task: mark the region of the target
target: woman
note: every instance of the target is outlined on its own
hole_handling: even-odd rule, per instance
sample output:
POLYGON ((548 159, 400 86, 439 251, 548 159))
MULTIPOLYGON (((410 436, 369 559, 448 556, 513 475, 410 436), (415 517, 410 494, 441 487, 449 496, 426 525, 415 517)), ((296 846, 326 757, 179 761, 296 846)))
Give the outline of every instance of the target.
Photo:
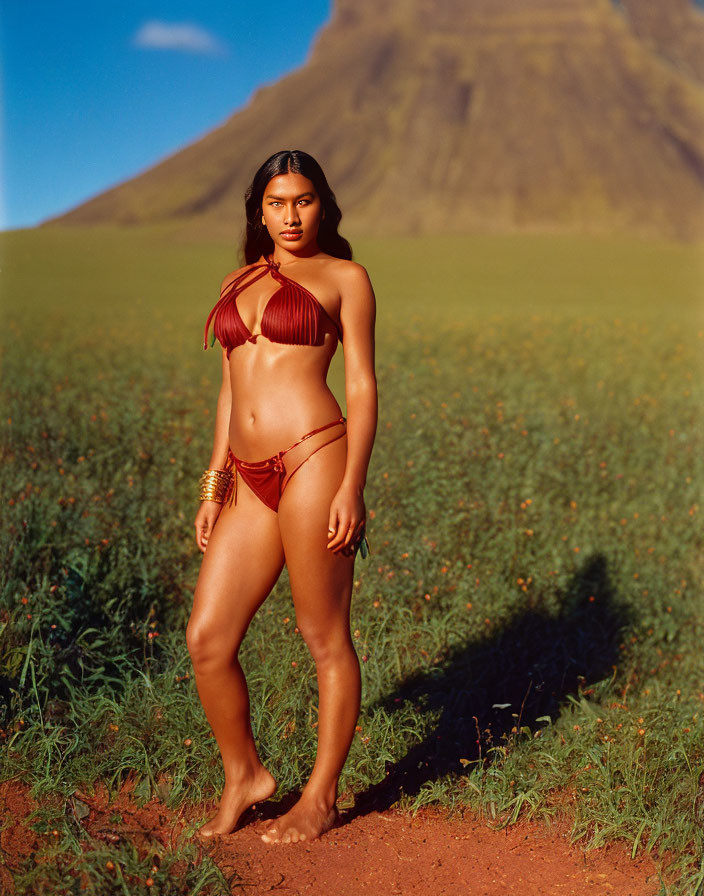
POLYGON ((186 635, 199 695, 222 756, 226 782, 217 814, 198 831, 204 836, 231 832, 245 808, 271 797, 278 784, 257 755, 250 722, 248 688, 237 654, 251 619, 287 565, 298 627, 315 661, 319 694, 317 755, 312 773, 296 805, 269 823, 261 838, 266 842, 295 842, 317 838, 335 824, 338 780, 354 734, 360 703, 360 668, 350 634, 350 608, 355 552, 366 547, 363 491, 377 426, 377 394, 374 361, 375 296, 365 268, 351 260, 351 246, 336 232, 342 215, 319 164, 302 151, 281 151, 269 158, 258 170, 246 194, 245 266, 224 278, 220 297, 205 326, 206 341, 211 318, 222 349, 222 374, 210 467, 201 479, 201 504, 195 520, 196 541, 204 555, 186 635), (325 379, 338 342, 344 339, 347 421, 325 379))

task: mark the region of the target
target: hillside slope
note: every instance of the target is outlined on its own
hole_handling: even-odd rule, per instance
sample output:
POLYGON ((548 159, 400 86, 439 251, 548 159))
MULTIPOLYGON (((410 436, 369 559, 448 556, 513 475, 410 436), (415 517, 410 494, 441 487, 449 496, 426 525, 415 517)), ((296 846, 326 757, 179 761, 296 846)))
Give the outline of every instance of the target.
POLYGON ((343 208, 346 232, 421 233, 436 230, 530 231, 534 230, 621 231, 686 239, 701 237, 704 231, 704 91, 697 81, 639 38, 627 11, 618 10, 607 0, 446 0, 431 4, 421 0, 389 0, 382 18, 370 0, 337 0, 331 22, 321 32, 305 65, 276 83, 256 91, 248 104, 215 130, 130 180, 104 192, 45 224, 148 223, 180 220, 185 228, 228 236, 242 224, 244 190, 256 168, 270 153, 283 148, 304 149, 319 158, 343 208))

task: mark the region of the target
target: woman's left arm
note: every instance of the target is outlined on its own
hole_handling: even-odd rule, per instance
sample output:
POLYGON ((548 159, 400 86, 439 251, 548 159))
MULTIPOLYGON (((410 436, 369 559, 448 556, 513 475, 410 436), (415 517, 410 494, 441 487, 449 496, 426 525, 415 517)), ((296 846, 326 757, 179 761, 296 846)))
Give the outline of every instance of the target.
POLYGON ((363 493, 377 427, 378 407, 377 385, 375 371, 375 333, 376 303, 373 289, 366 268, 354 262, 346 262, 340 274, 340 320, 342 325, 345 372, 345 390, 347 413, 347 460, 343 480, 331 504, 328 549, 349 553, 363 532, 366 514, 363 493))

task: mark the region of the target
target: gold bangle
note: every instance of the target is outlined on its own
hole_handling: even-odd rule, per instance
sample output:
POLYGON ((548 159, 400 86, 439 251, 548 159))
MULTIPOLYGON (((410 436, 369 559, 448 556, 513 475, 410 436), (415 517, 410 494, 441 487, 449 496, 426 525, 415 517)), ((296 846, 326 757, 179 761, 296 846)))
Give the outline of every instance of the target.
POLYGON ((200 479, 200 495, 201 501, 220 501, 225 493, 228 485, 230 477, 212 475, 214 474, 207 470, 200 479))
POLYGON ((230 493, 232 482, 232 473, 228 470, 212 470, 208 469, 202 474, 199 481, 200 489, 200 501, 208 500, 222 503, 226 500, 230 493))

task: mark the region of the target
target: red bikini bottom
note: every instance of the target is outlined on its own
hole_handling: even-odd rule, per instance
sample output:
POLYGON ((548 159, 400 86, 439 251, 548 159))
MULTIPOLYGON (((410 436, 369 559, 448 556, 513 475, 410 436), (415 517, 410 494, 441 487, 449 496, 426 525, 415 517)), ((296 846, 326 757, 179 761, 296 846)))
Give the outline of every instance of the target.
POLYGON ((232 496, 236 505, 237 491, 237 472, 263 503, 274 511, 278 511, 280 499, 289 480, 305 461, 317 451, 346 434, 346 419, 342 416, 309 432, 288 448, 262 461, 248 462, 235 457, 230 449, 225 469, 230 470, 234 467, 234 486, 232 496), (291 450, 305 440, 324 430, 342 423, 345 427, 339 434, 316 448, 290 472, 286 469, 283 458, 291 450))

